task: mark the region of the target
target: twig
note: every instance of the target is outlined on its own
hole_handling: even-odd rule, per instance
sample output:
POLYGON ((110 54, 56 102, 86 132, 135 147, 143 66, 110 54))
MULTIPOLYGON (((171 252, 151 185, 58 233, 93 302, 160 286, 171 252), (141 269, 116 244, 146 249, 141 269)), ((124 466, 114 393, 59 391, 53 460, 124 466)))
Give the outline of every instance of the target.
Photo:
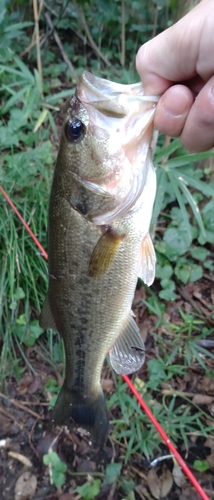
MULTIPOLYGON (((171 141, 171 137, 169 136, 165 136, 164 147, 164 148, 168 146, 169 145, 171 141)), ((165 156, 162 160, 161 165, 163 165, 167 162, 168 158, 168 155, 166 158, 165 156)))
POLYGON ((77 10, 79 10, 80 18, 87 37, 90 45, 98 57, 103 60, 104 63, 109 67, 111 67, 112 66, 110 62, 107 57, 103 55, 99 48, 94 41, 90 33, 85 17, 84 13, 81 7, 76 5, 77 10))
POLYGON ((117 484, 117 479, 116 482, 115 480, 111 486, 110 491, 108 495, 107 500, 112 500, 114 499, 114 495, 116 490, 117 484))
POLYGON ((125 64, 125 5, 124 0, 121 0, 121 64, 124 68, 125 64))
POLYGON ((207 321, 207 319, 203 313, 203 312, 198 304, 196 304, 194 300, 193 300, 188 292, 184 289, 180 287, 177 288, 179 294, 180 294, 183 299, 190 303, 193 308, 198 314, 199 317, 205 321, 207 321))
POLYGON ((38 71, 40 76, 41 84, 41 92, 43 96, 43 81, 42 70, 41 55, 40 48, 39 29, 39 18, 38 9, 37 0, 33 0, 34 19, 35 23, 35 34, 36 38, 37 56, 37 63, 38 71))
POLYGON ((42 419, 43 420, 44 418, 33 411, 31 410, 27 407, 23 405, 18 401, 14 399, 11 399, 2 393, 0 393, 0 397, 8 401, 13 405, 30 414, 36 418, 38 419, 42 419))
POLYGON ((12 415, 4 409, 5 408, 0 407, 0 413, 1 413, 11 420, 17 425, 20 427, 21 427, 21 425, 13 415, 12 415))
POLYGON ((56 42, 60 50, 64 60, 70 70, 72 77, 74 80, 78 81, 78 77, 73 66, 64 50, 63 46, 59 37, 55 29, 51 19, 48 13, 45 13, 45 16, 47 20, 48 24, 52 31, 56 42))
POLYGON ((152 36, 153 39, 156 35, 157 30, 158 18, 158 4, 155 4, 154 9, 155 7, 154 18, 154 26, 152 36))
POLYGON ((24 401, 19 402, 24 406, 26 405, 27 406, 48 406, 51 404, 48 402, 44 402, 36 401, 34 402, 24 401))

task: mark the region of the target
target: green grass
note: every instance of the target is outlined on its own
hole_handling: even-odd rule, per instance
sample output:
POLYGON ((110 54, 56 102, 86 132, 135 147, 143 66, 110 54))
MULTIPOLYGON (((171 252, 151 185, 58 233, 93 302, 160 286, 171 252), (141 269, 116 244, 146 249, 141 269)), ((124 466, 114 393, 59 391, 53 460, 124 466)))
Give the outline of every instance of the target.
MULTIPOLYGON (((146 289, 147 298, 144 302, 150 315, 155 316, 156 322, 152 331, 156 355, 148 361, 144 382, 136 377, 135 383, 156 417, 174 442, 182 442, 188 450, 188 434, 206 436, 212 431, 208 422, 211 418, 205 411, 193 404, 191 400, 175 388, 177 379, 197 365, 203 373, 213 377, 208 368, 207 359, 214 359, 212 354, 196 344, 195 339, 205 338, 213 332, 203 317, 180 310, 180 322, 176 325, 165 320, 166 303, 178 297, 178 287, 197 280, 206 272, 214 270, 212 256, 214 237, 214 202, 213 191, 214 183, 209 181, 210 171, 202 165, 195 171, 195 162, 209 157, 210 153, 188 154, 181 146, 178 139, 165 148, 164 138, 160 137, 154 161, 157 169, 158 189, 152 224, 157 255, 157 289, 151 290, 146 289), (165 330, 161 336, 158 332, 161 327, 165 330)), ((26 24, 18 5, 13 2, 5 3, 0 22, 1 43, 0 66, 2 107, 0 113, 0 182, 42 244, 46 249, 47 214, 49 193, 58 143, 57 112, 65 97, 72 92, 67 66, 49 45, 46 50, 42 49, 43 81, 36 68, 36 54, 34 46, 29 61, 21 58, 20 54, 30 43, 29 33, 32 33, 33 21, 26 24), (64 90, 64 81, 70 87, 64 90)), ((47 290, 47 263, 13 211, 1 195, 0 202, 0 338, 1 345, 0 382, 7 391, 7 379, 18 381, 26 370, 36 373, 27 348, 33 348, 35 353, 56 369, 64 360, 62 341, 57 333, 50 331, 44 333, 38 324, 39 313, 47 290)), ((112 374, 116 389, 107 401, 113 427, 111 434, 112 442, 119 443, 122 450, 122 458, 126 464, 133 455, 151 458, 160 450, 160 438, 121 378, 112 374)), ((77 55, 73 54, 73 60, 77 74, 87 67, 108 78, 115 78, 114 67, 107 69, 94 56, 90 61, 85 53, 77 55)), ((118 5, 115 4, 115 19, 111 20, 110 13, 102 42, 86 7, 86 18, 96 42, 111 59, 113 52, 107 41, 109 26, 118 34, 118 5)), ((133 81, 134 75, 133 61, 137 43, 127 41, 126 66, 121 68, 118 55, 113 64, 121 74, 121 81, 133 81)), ((66 12, 70 4, 62 4, 61 17, 57 24, 63 39, 67 35, 66 12)), ((86 483, 85 498, 89 498, 101 486, 98 479, 86 483)), ((46 381, 46 390, 55 396, 59 388, 54 378, 46 381)), ((103 19, 102 0, 96 2, 99 8, 98 25, 102 25, 103 19)), ((57 461, 58 472, 61 480, 65 471, 57 461)), ((64 46, 71 58, 73 49, 65 42, 64 46)), ((134 29, 136 18, 131 18, 129 29, 134 29)), ((129 482, 124 488, 129 498, 129 482)), ((70 12, 72 27, 75 20, 70 12)), ((23 1, 26 9, 29 2, 23 1)))

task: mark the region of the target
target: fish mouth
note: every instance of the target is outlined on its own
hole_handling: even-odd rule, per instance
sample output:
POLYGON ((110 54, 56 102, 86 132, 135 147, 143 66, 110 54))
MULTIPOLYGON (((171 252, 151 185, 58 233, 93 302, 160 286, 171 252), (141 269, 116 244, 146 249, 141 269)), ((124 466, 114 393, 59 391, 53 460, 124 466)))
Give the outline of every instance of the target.
POLYGON ((122 84, 104 79, 96 76, 85 70, 81 76, 78 84, 76 94, 78 99, 84 104, 92 105, 95 108, 108 116, 117 117, 119 118, 127 115, 130 109, 130 105, 136 105, 143 102, 142 101, 156 104, 159 100, 159 96, 145 96, 142 84, 141 82, 134 84, 122 84))

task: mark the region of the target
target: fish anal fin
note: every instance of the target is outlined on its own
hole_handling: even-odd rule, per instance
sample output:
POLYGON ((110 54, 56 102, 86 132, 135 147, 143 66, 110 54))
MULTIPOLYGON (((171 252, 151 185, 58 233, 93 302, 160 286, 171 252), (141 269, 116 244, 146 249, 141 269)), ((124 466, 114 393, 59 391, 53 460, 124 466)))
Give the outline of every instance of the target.
POLYGON ((49 298, 48 295, 47 295, 44 302, 40 316, 39 321, 40 326, 45 329, 49 329, 49 328, 57 331, 57 329, 50 306, 49 302, 49 298))
POLYGON ((90 260, 88 273, 90 277, 96 277, 101 276, 105 274, 109 268, 121 243, 125 237, 125 234, 118 234, 115 230, 109 227, 105 231, 100 238, 93 251, 90 260))
POLYGON ((147 286, 149 286, 153 283, 155 276, 156 257, 153 244, 150 236, 149 232, 143 240, 141 245, 140 260, 139 272, 139 276, 144 282, 147 286))
POLYGON ((143 365, 145 358, 145 348, 144 343, 141 337, 139 329, 135 321, 131 312, 130 313, 118 338, 112 349, 110 351, 110 360, 111 364, 115 371, 119 374, 129 374, 134 372, 138 370, 143 365))

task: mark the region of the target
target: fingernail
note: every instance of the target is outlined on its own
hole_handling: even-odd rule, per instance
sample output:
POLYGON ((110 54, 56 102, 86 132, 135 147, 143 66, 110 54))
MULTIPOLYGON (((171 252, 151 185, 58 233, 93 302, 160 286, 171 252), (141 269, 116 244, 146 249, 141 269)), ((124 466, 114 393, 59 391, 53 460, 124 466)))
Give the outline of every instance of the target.
POLYGON ((167 116, 175 118, 179 118, 183 116, 187 111, 189 108, 189 101, 187 96, 184 90, 180 88, 171 87, 171 93, 169 90, 168 92, 165 99, 162 107, 163 111, 167 116))

